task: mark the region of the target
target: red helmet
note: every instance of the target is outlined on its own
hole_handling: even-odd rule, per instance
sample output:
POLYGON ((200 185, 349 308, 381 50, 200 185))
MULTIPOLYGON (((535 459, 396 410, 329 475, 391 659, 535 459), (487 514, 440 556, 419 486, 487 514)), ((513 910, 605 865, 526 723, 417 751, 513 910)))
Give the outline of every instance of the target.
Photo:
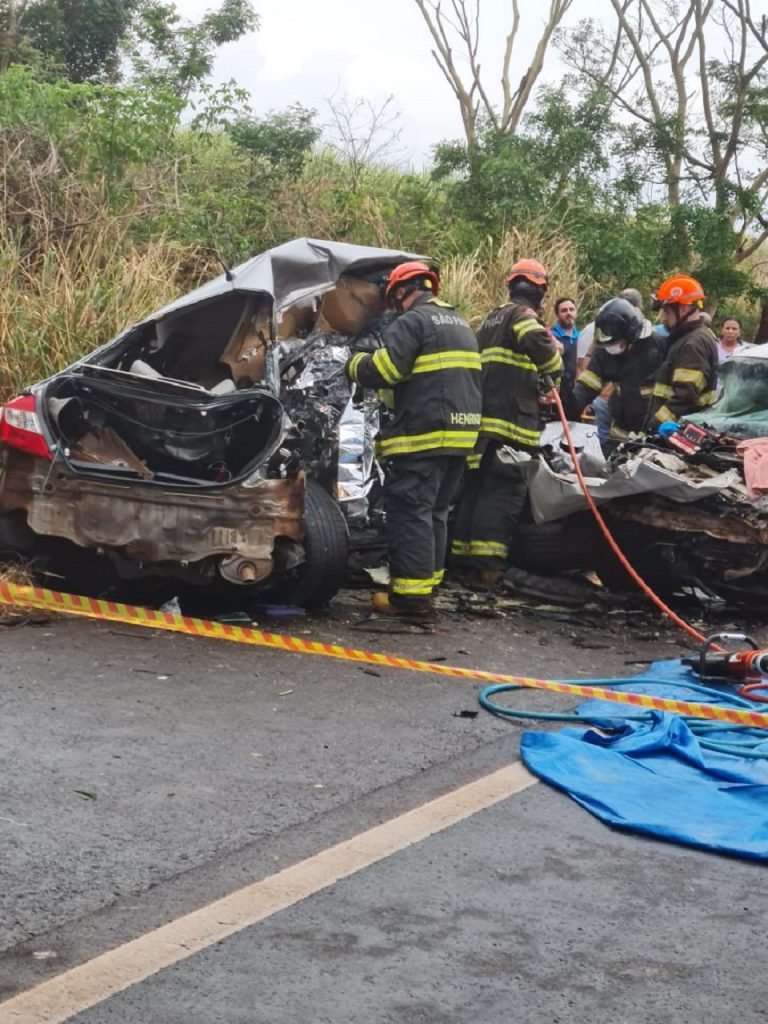
POLYGON ((521 259, 512 265, 506 276, 507 285, 516 278, 523 278, 535 285, 546 289, 548 286, 548 277, 547 272, 543 265, 537 261, 532 259, 521 259))
POLYGON ((659 309, 665 305, 693 305, 707 298, 700 283, 694 278, 685 274, 675 274, 662 282, 653 298, 653 309, 659 309))
POLYGON ((423 261, 411 261, 400 264, 391 271, 388 277, 385 289, 385 296, 388 301, 392 293, 396 288, 411 283, 423 291, 431 291, 436 297, 439 293, 440 284, 438 275, 423 261))

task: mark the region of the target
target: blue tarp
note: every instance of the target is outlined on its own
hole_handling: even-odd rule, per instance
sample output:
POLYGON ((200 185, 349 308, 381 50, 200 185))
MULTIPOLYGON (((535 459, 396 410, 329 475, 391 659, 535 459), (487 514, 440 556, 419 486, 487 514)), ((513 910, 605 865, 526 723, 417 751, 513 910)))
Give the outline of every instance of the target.
MULTIPOLYGON (((669 840, 758 860, 768 860, 768 730, 757 748, 767 759, 749 758, 702 748, 700 739, 716 739, 719 743, 738 744, 745 734, 729 726, 705 726, 697 736, 682 717, 652 710, 642 721, 617 721, 619 704, 591 700, 577 710, 598 726, 604 715, 605 726, 617 731, 605 736, 591 728, 567 727, 558 733, 526 732, 521 738, 521 757, 531 772, 563 790, 593 814, 609 824, 669 840)), ((656 663, 649 672, 634 680, 621 681, 623 689, 679 699, 731 704, 728 693, 710 698, 688 689, 686 685, 699 679, 678 661, 656 663)))

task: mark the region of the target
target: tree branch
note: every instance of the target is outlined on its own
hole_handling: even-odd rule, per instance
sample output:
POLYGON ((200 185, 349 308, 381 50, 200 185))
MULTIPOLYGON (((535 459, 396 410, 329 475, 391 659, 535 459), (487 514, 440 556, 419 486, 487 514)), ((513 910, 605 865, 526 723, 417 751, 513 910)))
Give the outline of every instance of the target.
POLYGON ((768 18, 764 15, 761 20, 761 28, 758 28, 751 15, 750 4, 750 0, 744 0, 744 4, 743 8, 740 0, 737 7, 733 0, 721 0, 724 6, 735 14, 744 25, 748 27, 756 39, 765 50, 768 50, 768 18))
POLYGON ((518 0, 512 0, 513 14, 513 21, 511 29, 506 38, 505 49, 502 70, 502 92, 503 96, 502 119, 506 117, 512 105, 512 98, 509 74, 511 58, 520 23, 520 16, 518 0))
POLYGON ((750 241, 748 245, 744 246, 743 243, 739 247, 734 254, 734 260, 737 264, 752 256, 768 239, 768 225, 766 225, 761 233, 750 241))
POLYGON ((704 19, 700 0, 694 0, 690 8, 695 14, 695 36, 698 40, 699 58, 699 70, 703 109, 713 155, 713 161, 716 173, 721 173, 723 162, 713 113, 706 56, 706 45, 704 35, 704 19))
POLYGON ((520 82, 512 98, 512 105, 502 121, 502 131, 514 134, 519 124, 536 82, 543 68, 546 52, 553 33, 560 23, 572 4, 572 0, 550 0, 550 6, 548 19, 538 43, 532 60, 526 72, 520 82))
POLYGON ((477 106, 473 97, 475 86, 467 88, 454 62, 453 53, 445 26, 441 3, 428 0, 414 0, 427 26, 437 49, 432 51, 433 56, 459 102, 460 110, 468 145, 473 146, 477 140, 477 106))
POLYGON ((452 18, 444 10, 441 0, 414 0, 430 32, 436 48, 433 55, 459 103, 468 145, 473 146, 477 140, 477 121, 480 105, 496 130, 511 134, 517 130, 542 69, 550 39, 574 0, 550 0, 548 17, 528 68, 513 92, 510 81, 513 49, 519 31, 520 15, 518 0, 512 0, 512 26, 505 40, 501 83, 502 91, 501 115, 484 81, 478 56, 480 32, 480 0, 451 0, 452 18), (468 74, 464 76, 460 73, 451 44, 451 35, 456 35, 468 64, 468 74))

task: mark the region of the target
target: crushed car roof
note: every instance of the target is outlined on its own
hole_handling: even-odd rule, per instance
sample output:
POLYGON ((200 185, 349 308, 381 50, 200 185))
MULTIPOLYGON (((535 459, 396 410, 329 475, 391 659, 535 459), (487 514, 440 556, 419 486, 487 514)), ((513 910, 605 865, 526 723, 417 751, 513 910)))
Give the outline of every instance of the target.
POLYGON ((331 288, 342 274, 353 268, 360 273, 390 263, 394 265, 407 259, 424 259, 421 255, 394 250, 309 238, 300 238, 270 249, 204 284, 162 308, 143 322, 149 322, 161 319, 176 311, 207 301, 220 295, 235 292, 257 292, 273 296, 275 313, 311 295, 318 294, 331 288))

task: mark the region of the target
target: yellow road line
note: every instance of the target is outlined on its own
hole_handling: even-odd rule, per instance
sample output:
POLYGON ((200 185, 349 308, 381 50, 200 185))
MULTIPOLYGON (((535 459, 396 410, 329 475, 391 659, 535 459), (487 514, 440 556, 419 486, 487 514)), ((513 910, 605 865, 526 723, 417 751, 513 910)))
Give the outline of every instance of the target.
POLYGON ((248 886, 92 959, 0 1004, 0 1024, 59 1024, 139 982, 308 897, 523 790, 538 780, 517 762, 370 829, 260 881, 248 886))

